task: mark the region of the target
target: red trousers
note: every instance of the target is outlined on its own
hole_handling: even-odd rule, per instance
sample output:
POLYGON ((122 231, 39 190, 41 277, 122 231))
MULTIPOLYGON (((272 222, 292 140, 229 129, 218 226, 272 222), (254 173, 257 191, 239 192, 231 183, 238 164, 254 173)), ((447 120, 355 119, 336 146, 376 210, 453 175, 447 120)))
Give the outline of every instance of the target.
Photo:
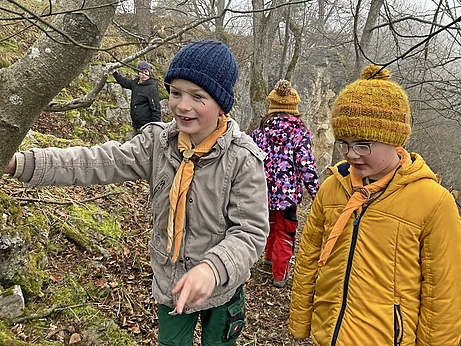
POLYGON ((290 260, 293 254, 294 250, 296 232, 298 225, 297 216, 297 207, 292 207, 285 210, 270 210, 269 213, 270 231, 265 248, 265 259, 271 261, 272 261, 272 272, 274 280, 282 281, 288 278, 290 270, 290 260))

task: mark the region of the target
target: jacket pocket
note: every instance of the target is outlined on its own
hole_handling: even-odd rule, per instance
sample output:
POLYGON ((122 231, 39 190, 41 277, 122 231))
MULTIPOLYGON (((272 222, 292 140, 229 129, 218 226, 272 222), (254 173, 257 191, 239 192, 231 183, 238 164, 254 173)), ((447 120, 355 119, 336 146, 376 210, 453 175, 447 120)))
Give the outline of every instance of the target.
POLYGON ((169 175, 164 174, 152 185, 154 186, 151 193, 151 198, 154 199, 156 198, 158 194, 162 192, 167 187, 165 186, 169 186, 170 180, 168 176, 169 175))
POLYGON ((227 311, 226 326, 223 337, 223 340, 227 342, 231 340, 236 339, 240 334, 245 324, 245 294, 242 286, 237 288, 236 292, 229 302, 226 303, 227 307, 227 311))
POLYGON ((155 260, 155 262, 163 266, 164 265, 167 263, 168 259, 169 256, 166 254, 162 252, 157 248, 155 246, 152 242, 153 241, 149 241, 149 250, 151 259, 155 260))
POLYGON ((403 319, 401 313, 400 305, 395 304, 397 305, 394 305, 394 346, 400 346, 403 338, 404 329, 403 331, 403 319))

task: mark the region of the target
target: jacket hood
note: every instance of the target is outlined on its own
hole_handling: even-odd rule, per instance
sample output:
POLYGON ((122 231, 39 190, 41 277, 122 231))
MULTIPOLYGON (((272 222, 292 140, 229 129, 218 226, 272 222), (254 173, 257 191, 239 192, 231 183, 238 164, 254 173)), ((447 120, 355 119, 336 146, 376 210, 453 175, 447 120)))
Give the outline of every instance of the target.
POLYGON ((290 114, 286 114, 288 115, 280 115, 272 117, 268 119, 266 124, 272 124, 283 123, 287 124, 287 123, 294 126, 298 126, 302 125, 302 122, 299 117, 294 116, 290 114))
MULTIPOLYGON (((431 179, 437 181, 436 175, 434 173, 419 154, 411 152, 410 154, 412 162, 412 164, 406 167, 400 167, 386 190, 391 191, 397 189, 421 179, 431 179)), ((349 176, 349 169, 350 165, 345 159, 328 168, 328 173, 338 179, 344 188, 348 193, 352 193, 352 189, 349 176)))

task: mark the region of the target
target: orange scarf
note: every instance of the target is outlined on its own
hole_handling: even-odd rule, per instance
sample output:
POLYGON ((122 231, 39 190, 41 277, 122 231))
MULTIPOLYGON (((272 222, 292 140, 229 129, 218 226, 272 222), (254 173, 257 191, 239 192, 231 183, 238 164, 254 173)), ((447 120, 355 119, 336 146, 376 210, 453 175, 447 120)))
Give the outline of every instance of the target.
POLYGON ((372 195, 384 189, 392 179, 397 169, 401 166, 406 166, 411 164, 411 158, 409 153, 402 147, 397 147, 396 150, 401 158, 399 165, 385 176, 377 181, 365 186, 363 186, 362 178, 358 176, 352 166, 350 168, 350 173, 353 193, 334 226, 329 236, 325 246, 320 256, 319 266, 324 266, 332 251, 337 240, 343 231, 347 223, 354 211, 358 210, 358 214, 361 214, 364 205, 368 203, 372 195))
POLYGON ((178 259, 184 226, 186 198, 188 190, 193 178, 194 174, 195 165, 191 159, 193 156, 200 157, 208 153, 216 143, 218 138, 226 132, 228 126, 225 126, 229 120, 229 115, 223 115, 218 118, 218 128, 194 148, 192 148, 192 144, 189 135, 179 132, 178 139, 178 147, 184 157, 174 179, 170 192, 170 205, 168 225, 168 237, 167 252, 170 253, 174 241, 174 250, 172 258, 173 264, 178 259))

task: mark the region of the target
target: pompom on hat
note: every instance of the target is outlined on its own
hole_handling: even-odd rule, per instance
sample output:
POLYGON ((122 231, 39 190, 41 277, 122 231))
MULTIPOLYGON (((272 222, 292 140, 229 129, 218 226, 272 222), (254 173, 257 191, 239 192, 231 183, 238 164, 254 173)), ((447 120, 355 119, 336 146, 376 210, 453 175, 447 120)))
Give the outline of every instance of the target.
POLYGON ((141 70, 142 69, 148 69, 146 70, 151 71, 151 68, 147 61, 139 61, 137 64, 137 69, 141 70))
POLYGON ((296 90, 292 87, 290 82, 286 80, 279 80, 276 84, 274 88, 268 96, 269 102, 270 102, 269 107, 267 114, 276 113, 288 113, 296 115, 299 115, 298 106, 301 100, 296 90))
POLYGON ((168 92, 170 92, 170 84, 173 79, 184 79, 196 84, 206 91, 219 105, 225 113, 229 113, 232 108, 234 101, 234 88, 238 75, 238 67, 235 58, 227 46, 221 42, 213 40, 201 40, 189 44, 180 50, 174 57, 164 78, 165 86, 168 92))
POLYGON ((348 85, 338 96, 333 106, 331 122, 335 139, 351 138, 369 140, 402 147, 407 141, 411 133, 410 116, 410 107, 407 94, 398 84, 389 80, 391 76, 388 70, 376 65, 372 64, 363 69, 360 79, 348 85))

